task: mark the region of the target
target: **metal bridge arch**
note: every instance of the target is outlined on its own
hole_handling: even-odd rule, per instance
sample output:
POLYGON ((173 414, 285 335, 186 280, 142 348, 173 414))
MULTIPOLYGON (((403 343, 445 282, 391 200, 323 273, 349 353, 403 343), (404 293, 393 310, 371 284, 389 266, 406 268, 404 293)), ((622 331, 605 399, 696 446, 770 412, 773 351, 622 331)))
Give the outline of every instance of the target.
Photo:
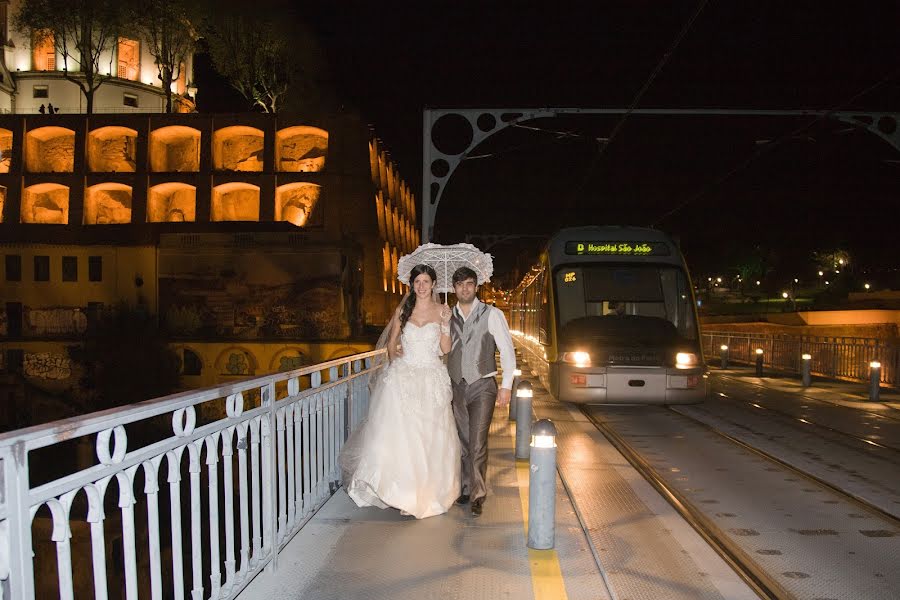
POLYGON ((423 178, 421 222, 422 243, 432 241, 435 217, 442 195, 451 176, 471 151, 489 137, 511 126, 535 119, 553 117, 565 114, 629 115, 714 116, 807 116, 819 119, 831 119, 869 131, 885 141, 900 153, 900 131, 898 127, 899 113, 862 111, 711 109, 678 109, 570 108, 536 108, 425 109, 423 117, 423 178), (459 131, 461 138, 451 143, 443 142, 436 143, 433 130, 442 123, 459 131))

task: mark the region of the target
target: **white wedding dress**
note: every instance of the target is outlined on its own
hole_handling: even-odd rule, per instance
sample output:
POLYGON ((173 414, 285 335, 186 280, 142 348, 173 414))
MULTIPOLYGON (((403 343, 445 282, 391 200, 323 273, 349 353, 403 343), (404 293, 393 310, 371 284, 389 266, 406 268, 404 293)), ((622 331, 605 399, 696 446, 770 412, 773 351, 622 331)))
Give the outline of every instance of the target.
POLYGON ((439 323, 428 323, 420 327, 408 321, 401 334, 402 355, 391 362, 372 393, 368 419, 350 439, 342 452, 341 463, 344 470, 347 493, 358 506, 394 507, 419 519, 444 513, 451 507, 460 492, 460 444, 451 406, 452 392, 448 372, 441 359, 439 323))

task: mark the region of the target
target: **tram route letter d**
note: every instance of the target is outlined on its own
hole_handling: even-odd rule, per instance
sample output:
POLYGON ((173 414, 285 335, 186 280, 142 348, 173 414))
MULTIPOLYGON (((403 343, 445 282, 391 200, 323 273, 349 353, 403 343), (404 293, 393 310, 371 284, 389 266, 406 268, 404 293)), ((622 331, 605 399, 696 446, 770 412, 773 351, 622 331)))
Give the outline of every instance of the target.
POLYGON ((579 253, 583 253, 585 249, 585 247, 583 243, 578 243, 577 246, 577 252, 579 253))

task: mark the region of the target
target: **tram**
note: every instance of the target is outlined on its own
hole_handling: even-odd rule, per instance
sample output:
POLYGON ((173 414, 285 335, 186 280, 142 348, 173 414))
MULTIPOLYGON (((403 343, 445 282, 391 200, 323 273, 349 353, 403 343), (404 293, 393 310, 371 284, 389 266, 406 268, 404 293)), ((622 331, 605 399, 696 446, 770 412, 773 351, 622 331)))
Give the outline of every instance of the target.
POLYGON ((528 366, 554 398, 562 402, 600 404, 663 404, 692 403, 704 400, 708 392, 707 370, 702 353, 693 288, 683 256, 674 241, 663 232, 646 228, 607 226, 562 229, 552 236, 541 253, 539 262, 522 280, 510 298, 510 328, 528 366))

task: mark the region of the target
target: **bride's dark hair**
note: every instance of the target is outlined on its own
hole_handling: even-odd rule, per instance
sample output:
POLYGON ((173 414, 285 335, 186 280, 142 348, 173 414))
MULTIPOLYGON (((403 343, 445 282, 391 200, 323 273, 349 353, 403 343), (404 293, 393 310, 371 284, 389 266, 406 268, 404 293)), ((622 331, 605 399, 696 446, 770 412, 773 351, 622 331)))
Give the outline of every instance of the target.
MULTIPOLYGON (((402 331, 405 325, 412 313, 416 300, 415 292, 411 289, 410 293, 401 307, 400 320, 400 330, 402 331)), ((424 264, 420 264, 413 267, 410 272, 409 280, 409 284, 412 289, 415 279, 421 274, 426 273, 431 278, 432 282, 436 282, 437 276, 436 271, 430 266, 424 264)))

